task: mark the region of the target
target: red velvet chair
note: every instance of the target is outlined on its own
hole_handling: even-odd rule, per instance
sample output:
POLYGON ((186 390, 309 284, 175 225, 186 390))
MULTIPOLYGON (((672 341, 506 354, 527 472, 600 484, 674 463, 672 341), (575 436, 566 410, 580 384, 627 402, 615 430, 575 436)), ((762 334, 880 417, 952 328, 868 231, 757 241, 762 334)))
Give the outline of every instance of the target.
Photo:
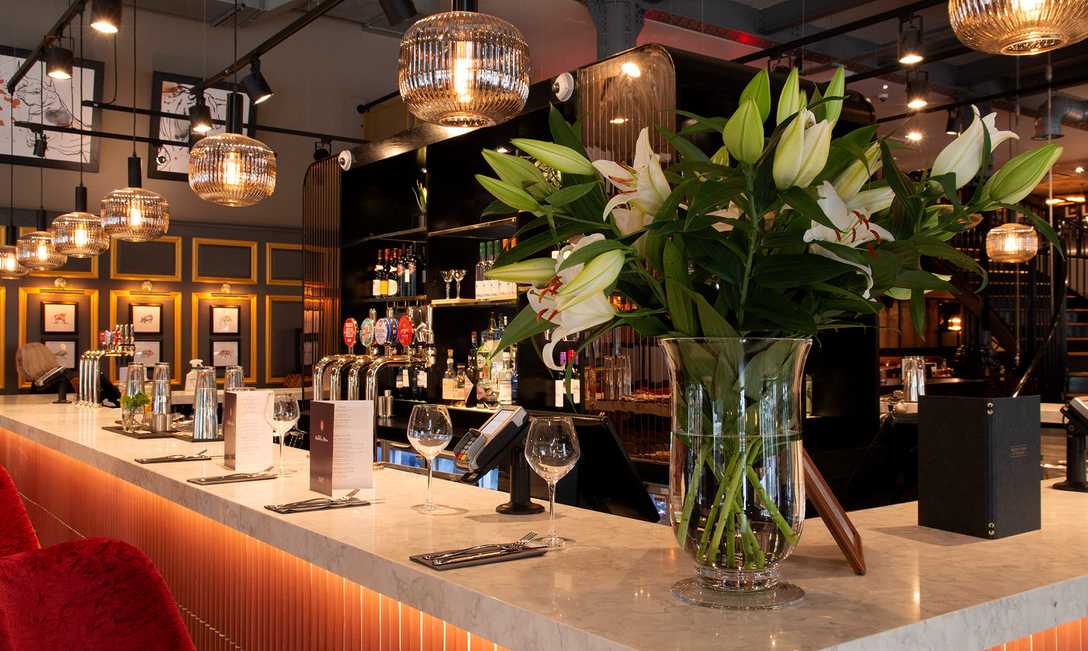
POLYGON ((0 557, 22 552, 40 549, 40 544, 23 502, 11 477, 4 467, 0 465, 0 557))
POLYGON ((42 651, 58 649, 79 649, 84 651, 195 651, 171 593, 149 558, 136 548, 122 541, 100 538, 89 538, 0 558, 0 651, 42 651))

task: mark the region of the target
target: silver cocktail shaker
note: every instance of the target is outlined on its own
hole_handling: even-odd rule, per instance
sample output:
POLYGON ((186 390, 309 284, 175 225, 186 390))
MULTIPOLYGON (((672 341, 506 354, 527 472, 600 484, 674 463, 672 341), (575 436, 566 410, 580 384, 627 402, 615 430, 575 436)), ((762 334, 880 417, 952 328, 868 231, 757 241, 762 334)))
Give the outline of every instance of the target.
POLYGON ((155 365, 153 372, 151 406, 152 406, 150 427, 152 432, 157 433, 167 432, 170 428, 171 407, 171 379, 169 363, 160 362, 155 365))
POLYGON ((194 408, 193 441, 210 440, 218 439, 218 430, 217 411, 218 405, 215 367, 197 369, 196 386, 193 399, 194 408))
POLYGON ((925 396, 925 358, 920 356, 908 356, 902 358, 901 367, 901 376, 903 388, 903 402, 918 402, 921 396, 925 396))

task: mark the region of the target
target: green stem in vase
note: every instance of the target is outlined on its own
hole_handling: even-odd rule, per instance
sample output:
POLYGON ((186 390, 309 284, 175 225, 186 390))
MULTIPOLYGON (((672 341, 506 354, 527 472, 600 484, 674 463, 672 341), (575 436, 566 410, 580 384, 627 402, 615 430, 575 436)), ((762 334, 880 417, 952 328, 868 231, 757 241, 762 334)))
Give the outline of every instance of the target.
MULTIPOLYGON (((709 549, 718 550, 726 527, 726 521, 732 512, 735 499, 743 477, 743 469, 747 464, 747 453, 735 458, 737 462, 732 470, 726 475, 728 484, 726 497, 724 502, 727 506, 724 514, 719 514, 712 540, 709 549)), ((706 527, 710 526, 709 520, 706 527)))
MULTIPOLYGON (((706 524, 701 535, 695 557, 710 560, 710 555, 708 551, 708 541, 713 525, 717 520, 720 507, 724 504, 729 504, 724 500, 729 483, 723 479, 733 476, 739 456, 733 456, 725 472, 718 477, 718 487, 710 510, 707 515, 706 524)), ((715 471, 711 465, 711 472, 715 471)))
POLYGON ((686 487, 685 503, 682 511, 678 536, 678 541, 681 548, 685 547, 691 516, 702 475, 704 465, 706 458, 708 446, 699 439, 699 450, 690 481, 686 487))
POLYGON ((759 477, 755 470, 750 465, 747 469, 748 480, 756 490, 759 500, 768 512, 780 531, 786 538, 790 544, 797 544, 799 538, 792 528, 782 515, 768 495, 765 489, 762 485, 759 477))
POLYGON ((746 558, 746 568, 753 565, 757 569, 763 569, 766 563, 764 555, 750 526, 749 521, 742 509, 738 511, 738 515, 743 543, 747 551, 746 558))

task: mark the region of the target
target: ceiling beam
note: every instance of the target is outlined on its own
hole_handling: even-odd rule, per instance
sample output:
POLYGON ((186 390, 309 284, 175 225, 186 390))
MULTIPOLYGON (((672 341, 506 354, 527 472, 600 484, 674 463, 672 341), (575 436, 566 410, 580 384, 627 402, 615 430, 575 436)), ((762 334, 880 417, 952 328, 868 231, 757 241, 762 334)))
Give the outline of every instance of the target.
POLYGON ((787 0, 761 10, 759 16, 759 29, 764 34, 773 34, 797 27, 803 24, 868 4, 871 0, 803 0, 799 2, 791 0, 787 0))

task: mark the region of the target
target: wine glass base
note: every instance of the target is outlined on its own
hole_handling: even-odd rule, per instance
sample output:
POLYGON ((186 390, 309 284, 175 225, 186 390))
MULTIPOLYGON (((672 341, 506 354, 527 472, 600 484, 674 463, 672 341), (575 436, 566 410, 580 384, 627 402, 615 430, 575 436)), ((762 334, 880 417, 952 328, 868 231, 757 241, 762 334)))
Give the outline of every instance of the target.
POLYGON ((774 609, 792 605, 801 601, 806 593, 799 587, 790 583, 781 582, 766 590, 742 591, 725 591, 709 587, 698 577, 693 577, 675 583, 672 587, 672 593, 678 600, 694 605, 711 608, 734 610, 751 610, 774 609))
POLYGON ((532 541, 535 546, 542 546, 550 550, 560 550, 565 548, 570 541, 557 535, 547 535, 532 541))

